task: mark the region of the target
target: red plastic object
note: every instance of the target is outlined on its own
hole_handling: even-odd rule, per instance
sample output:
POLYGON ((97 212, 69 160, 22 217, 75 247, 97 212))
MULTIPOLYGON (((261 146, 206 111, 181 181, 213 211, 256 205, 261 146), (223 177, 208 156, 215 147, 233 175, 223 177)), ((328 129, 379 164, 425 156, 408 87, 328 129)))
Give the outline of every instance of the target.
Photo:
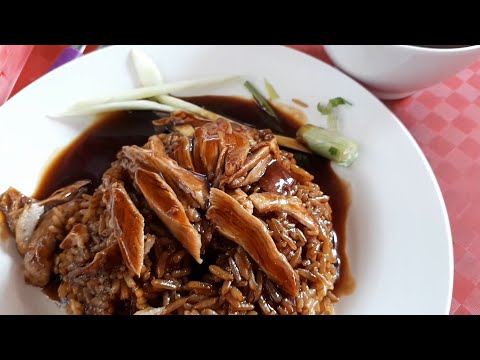
POLYGON ((31 45, 0 45, 0 105, 4 103, 8 99, 15 84, 33 48, 31 45))

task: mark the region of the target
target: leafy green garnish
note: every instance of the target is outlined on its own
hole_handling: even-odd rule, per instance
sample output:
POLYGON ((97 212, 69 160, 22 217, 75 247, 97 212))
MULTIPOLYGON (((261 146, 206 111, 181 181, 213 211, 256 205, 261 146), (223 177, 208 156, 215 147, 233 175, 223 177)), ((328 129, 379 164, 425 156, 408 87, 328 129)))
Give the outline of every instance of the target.
POLYGON ((344 105, 352 105, 350 102, 341 97, 339 97, 330 99, 327 105, 323 105, 322 103, 318 103, 317 106, 318 111, 323 115, 327 117, 328 129, 335 131, 337 130, 337 118, 334 109, 339 106, 344 105))
POLYGON ((351 103, 345 99, 341 97, 336 97, 338 98, 331 99, 329 102, 329 103, 333 109, 334 108, 340 105, 348 105, 352 106, 352 103, 351 103))
POLYGON ((332 110, 333 109, 328 106, 330 105, 323 105, 320 103, 317 104, 317 109, 321 114, 326 116, 331 114, 332 110))
POLYGON ((330 99, 327 105, 323 105, 322 103, 318 103, 317 106, 318 111, 323 115, 327 116, 328 115, 332 114, 334 108, 335 108, 341 105, 352 105, 350 102, 341 97, 337 97, 337 98, 330 99))
POLYGON ((270 101, 273 101, 279 98, 279 96, 278 94, 271 83, 266 79, 264 79, 265 85, 269 98, 270 101))

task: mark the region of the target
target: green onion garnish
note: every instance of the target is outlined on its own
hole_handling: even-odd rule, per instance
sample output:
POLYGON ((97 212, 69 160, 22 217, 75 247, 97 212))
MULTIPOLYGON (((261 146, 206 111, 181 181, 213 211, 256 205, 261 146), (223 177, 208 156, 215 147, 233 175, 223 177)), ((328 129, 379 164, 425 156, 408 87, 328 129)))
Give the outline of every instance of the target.
POLYGON ((278 132, 283 133, 284 131, 281 125, 281 121, 273 108, 268 101, 255 87, 251 82, 247 81, 243 84, 246 88, 252 95, 255 100, 259 106, 275 120, 271 122, 270 127, 274 130, 278 132))
POLYGON ((327 105, 324 105, 320 103, 317 104, 317 108, 319 112, 323 115, 327 116, 327 123, 330 130, 337 131, 337 118, 334 109, 339 106, 344 105, 352 105, 350 102, 341 97, 336 98, 330 99, 327 105))
POLYGON ((342 136, 334 131, 315 126, 310 124, 306 124, 299 129, 297 133, 297 139, 308 147, 314 153, 327 158, 344 166, 349 166, 357 159, 358 155, 357 144, 352 140, 342 136))
POLYGON ((266 79, 264 79, 265 85, 269 98, 270 101, 273 101, 279 98, 279 96, 278 94, 271 83, 266 79))

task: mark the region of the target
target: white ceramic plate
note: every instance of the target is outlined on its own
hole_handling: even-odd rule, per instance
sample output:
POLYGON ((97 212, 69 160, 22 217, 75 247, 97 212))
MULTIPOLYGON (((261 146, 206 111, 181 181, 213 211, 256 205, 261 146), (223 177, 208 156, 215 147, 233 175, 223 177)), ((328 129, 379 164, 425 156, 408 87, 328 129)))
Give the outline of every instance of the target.
MULTIPOLYGON (((417 144, 397 118, 378 100, 354 81, 333 68, 313 58, 282 46, 141 46, 159 65, 167 81, 171 81, 223 74, 241 74, 260 84, 267 77, 284 99, 298 98, 310 104, 308 112, 311 122, 321 124, 326 121, 316 112, 314 104, 340 95, 351 101, 355 106, 342 109, 342 131, 348 136, 359 140, 360 159, 351 168, 334 167, 340 175, 352 185, 352 204, 347 222, 348 253, 357 287, 353 294, 342 299, 336 306, 336 314, 447 314, 450 307, 453 279, 453 256, 450 228, 443 199, 431 169, 417 144)), ((0 108, 0 193, 11 185, 28 195, 32 193, 45 166, 55 153, 70 142, 85 125, 68 125, 50 120, 45 115, 65 108, 77 100, 136 86, 128 55, 132 46, 119 46, 104 49, 74 61, 44 76, 17 95, 0 108)), ((12 241, 2 241, 0 254, 0 314, 24 313, 28 314, 63 312, 38 289, 24 284, 21 261, 12 241)), ((218 90, 201 91, 196 94, 249 95, 240 84, 218 90)))

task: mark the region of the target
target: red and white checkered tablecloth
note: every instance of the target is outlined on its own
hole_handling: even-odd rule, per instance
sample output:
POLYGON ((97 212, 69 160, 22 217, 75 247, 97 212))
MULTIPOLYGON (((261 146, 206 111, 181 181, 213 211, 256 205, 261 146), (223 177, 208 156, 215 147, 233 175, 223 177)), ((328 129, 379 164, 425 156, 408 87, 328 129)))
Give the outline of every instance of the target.
MULTIPOLYGON (((480 60, 444 82, 431 87, 403 100, 385 102, 388 106, 408 128, 426 155, 437 177, 445 199, 451 223, 454 243, 455 275, 451 314, 480 314, 480 217, 480 127, 480 60)), ((16 83, 12 95, 46 72, 65 45, 35 46, 21 75, 16 83)), ((321 45, 290 45, 291 47, 330 63, 321 45)), ((96 49, 94 45, 87 48, 87 52, 96 49)), ((0 65, 2 60, 0 52, 0 65)))

